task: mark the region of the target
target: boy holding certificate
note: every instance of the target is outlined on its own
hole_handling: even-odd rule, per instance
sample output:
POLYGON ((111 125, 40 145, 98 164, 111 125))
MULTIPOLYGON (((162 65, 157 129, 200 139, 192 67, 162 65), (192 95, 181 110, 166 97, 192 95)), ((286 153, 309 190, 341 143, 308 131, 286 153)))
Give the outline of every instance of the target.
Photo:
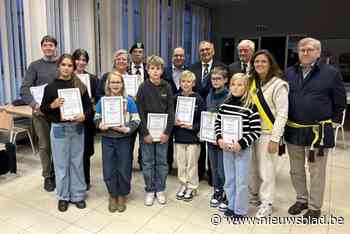
POLYGON ((126 197, 130 192, 130 186, 132 171, 132 149, 131 145, 133 133, 137 130, 140 121, 136 105, 132 97, 126 95, 125 84, 122 75, 118 73, 110 72, 107 77, 105 90, 106 96, 101 98, 96 107, 96 112, 95 119, 96 125, 101 130, 102 140, 103 178, 110 195, 108 208, 110 212, 124 212, 126 209, 126 197))
MULTIPOLYGON (((208 151, 208 157, 212 173, 212 183, 214 188, 214 192, 211 197, 210 204, 211 207, 219 207, 220 211, 222 208, 223 210, 227 208, 226 202, 226 198, 224 194, 224 188, 223 190, 224 182, 223 154, 223 153, 219 146, 215 143, 209 142, 207 143, 208 151)), ((222 66, 217 66, 213 68, 211 78, 212 88, 209 93, 206 100, 206 110, 211 113, 216 114, 220 106, 224 101, 226 99, 229 92, 225 85, 227 81, 228 77, 228 71, 222 66)))
POLYGON ((229 96, 220 107, 215 124, 216 135, 218 144, 223 151, 223 161, 225 177, 225 183, 224 188, 228 201, 228 207, 225 212, 225 216, 229 216, 239 220, 248 214, 248 187, 250 164, 252 155, 251 150, 252 143, 258 139, 260 135, 260 118, 256 107, 253 103, 249 91, 249 77, 242 73, 236 73, 231 79, 229 84, 230 94, 229 96))
POLYGON ((160 204, 165 204, 167 200, 165 194, 167 172, 168 174, 167 153, 169 136, 172 130, 174 122, 174 116, 173 97, 171 88, 167 81, 160 79, 164 69, 164 62, 162 58, 153 55, 147 58, 147 70, 149 75, 149 79, 145 80, 139 88, 137 95, 137 105, 141 120, 140 127, 140 141, 142 153, 142 164, 145 183, 145 205, 149 206, 153 205, 155 196, 160 204))
POLYGON ((200 119, 201 113, 205 108, 204 102, 200 95, 192 91, 196 79, 195 74, 187 70, 180 74, 180 82, 181 92, 175 96, 176 109, 174 133, 176 157, 178 172, 178 177, 180 184, 176 197, 178 200, 191 201, 196 194, 199 185, 198 170, 198 161, 200 154, 200 143, 198 135, 200 124, 200 119))

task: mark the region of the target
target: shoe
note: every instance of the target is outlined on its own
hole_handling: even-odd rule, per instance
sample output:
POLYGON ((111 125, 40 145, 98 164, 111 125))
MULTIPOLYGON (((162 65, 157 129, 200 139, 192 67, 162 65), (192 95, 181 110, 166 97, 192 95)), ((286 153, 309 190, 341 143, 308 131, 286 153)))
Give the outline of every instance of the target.
POLYGON ((303 223, 308 224, 308 223, 312 224, 313 222, 313 220, 318 220, 321 214, 321 210, 312 210, 308 209, 308 210, 303 216, 303 223))
POLYGON ((228 217, 234 217, 236 215, 233 210, 231 210, 227 208, 225 212, 224 213, 225 216, 228 217))
POLYGON ((291 206, 288 210, 288 213, 292 215, 296 215, 300 214, 303 210, 308 209, 308 204, 306 203, 302 203, 297 201, 296 203, 291 206))
POLYGON ((180 185, 180 186, 177 193, 176 194, 176 199, 179 200, 183 200, 186 190, 186 186, 184 185, 180 185))
POLYGON ((225 193, 224 192, 222 198, 218 207, 218 210, 221 212, 225 212, 227 210, 228 206, 228 201, 225 193))
POLYGON ((216 188, 211 198, 210 203, 210 207, 214 207, 214 208, 219 206, 220 203, 223 198, 223 190, 217 189, 216 188))
POLYGON ((117 198, 118 202, 118 207, 117 205, 118 212, 124 212, 126 209, 126 197, 124 196, 120 196, 117 198))
POLYGON ((158 203, 162 205, 166 204, 167 202, 166 196, 164 191, 160 192, 157 192, 156 195, 158 203))
POLYGON ((59 200, 58 203, 58 209, 60 212, 64 212, 67 211, 69 204, 69 202, 64 200, 59 200))
POLYGON ((72 202, 76 205, 77 208, 82 209, 86 208, 86 204, 85 200, 81 200, 81 201, 76 202, 72 202))
POLYGON ((262 204, 257 195, 251 195, 250 199, 249 200, 249 204, 255 207, 258 207, 262 204))
POLYGON ((51 192, 55 190, 56 185, 55 184, 55 180, 53 178, 49 177, 48 177, 44 179, 44 188, 47 192, 51 192))
POLYGON ((145 193, 144 204, 147 206, 152 206, 154 202, 155 194, 154 192, 147 192, 145 193))
POLYGON ((270 216, 272 213, 272 204, 261 204, 258 208, 258 210, 256 214, 256 218, 260 218, 270 216))
POLYGON ((117 198, 115 197, 110 196, 109 199, 109 201, 108 210, 113 213, 117 211, 118 207, 117 198))
POLYGON ((196 190, 194 189, 187 189, 183 198, 183 200, 187 202, 192 201, 193 198, 196 194, 196 190))

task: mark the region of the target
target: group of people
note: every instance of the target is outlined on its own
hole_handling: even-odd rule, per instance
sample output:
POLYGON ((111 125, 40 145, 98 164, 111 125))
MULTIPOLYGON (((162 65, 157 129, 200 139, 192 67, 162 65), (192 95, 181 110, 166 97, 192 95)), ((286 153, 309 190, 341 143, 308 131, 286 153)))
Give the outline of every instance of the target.
POLYGON ((97 128, 101 134, 103 177, 110 196, 108 208, 109 212, 126 211, 127 196, 131 191, 132 162, 136 139, 139 135, 138 161, 143 173, 145 184, 145 206, 152 206, 155 199, 161 204, 167 204, 166 179, 172 164, 176 160, 179 188, 176 194, 176 199, 190 202, 197 194, 200 180, 208 173, 208 179, 214 190, 209 203, 211 207, 216 207, 227 216, 241 218, 247 216, 249 204, 257 207, 256 217, 271 216, 276 184, 276 164, 278 156, 284 154, 286 142, 290 161, 290 175, 297 195, 295 203, 289 208, 288 213, 294 215, 299 214, 306 209, 305 217, 318 218, 321 213, 325 183, 327 156, 334 143, 333 126, 341 121, 342 112, 346 107, 346 94, 341 74, 336 67, 321 63, 321 42, 313 38, 305 38, 298 42, 299 62, 283 73, 272 54, 266 50, 255 51, 255 44, 249 40, 242 40, 238 46, 239 61, 227 66, 214 59, 214 45, 207 40, 199 43, 199 61, 188 68, 185 64, 185 50, 180 47, 174 49, 170 66, 166 68, 162 57, 151 55, 144 64, 144 44, 135 43, 128 52, 122 49, 114 53, 112 70, 99 78, 85 71, 90 57, 84 49, 78 49, 71 54, 64 54, 57 58, 56 53, 57 41, 52 36, 45 36, 40 43, 44 57, 30 64, 21 88, 21 96, 33 109, 33 125, 39 141, 39 152, 42 164, 45 190, 52 191, 56 188, 59 211, 67 211, 70 202, 81 208, 86 208, 85 195, 90 186, 90 158, 94 153, 94 136, 97 128), (102 120, 102 98, 106 96, 121 96, 123 100, 124 120, 121 126, 107 127, 102 120), (58 96, 58 89, 79 88, 84 112, 68 120, 62 118, 61 108, 65 100, 58 96), (240 116, 242 123, 242 137, 236 141, 228 142, 223 139, 223 119, 228 116, 240 116), (214 132, 217 141, 207 143, 199 138, 201 114, 204 110, 216 116, 214 132), (192 124, 184 123, 177 117, 175 105, 181 96, 195 98, 195 104, 192 124), (165 128, 158 139, 153 139, 147 122, 151 113, 168 115, 165 128), (140 85, 136 96, 127 96, 124 79, 126 74, 137 75, 140 85), (30 92, 30 87, 46 84, 41 105, 35 100, 30 92), (79 78, 82 73, 89 74, 91 93, 79 78), (310 178, 310 193, 307 189, 305 166, 306 158, 309 166, 310 178))

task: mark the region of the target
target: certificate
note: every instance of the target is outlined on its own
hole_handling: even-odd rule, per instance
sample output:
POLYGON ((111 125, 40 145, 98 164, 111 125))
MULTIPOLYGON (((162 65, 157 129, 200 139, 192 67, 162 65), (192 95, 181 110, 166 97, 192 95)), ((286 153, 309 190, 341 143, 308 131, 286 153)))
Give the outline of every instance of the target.
POLYGON ((30 90, 31 94, 36 102, 40 105, 41 105, 42 100, 44 93, 44 88, 48 85, 46 84, 43 85, 30 87, 30 90))
POLYGON ((215 122, 217 115, 217 113, 207 112, 203 111, 201 114, 200 131, 200 140, 209 142, 214 143, 216 143, 215 124, 215 122))
POLYGON ((139 86, 139 80, 138 75, 123 75, 124 82, 125 88, 125 92, 126 90, 127 95, 134 97, 138 94, 137 93, 139 86))
POLYGON ((178 96, 177 101, 176 108, 176 112, 175 117, 184 124, 191 125, 193 125, 193 122, 195 107, 196 98, 194 97, 190 97, 178 96))
POLYGON ((223 140, 225 143, 231 143, 236 142, 240 139, 242 138, 242 117, 240 116, 226 115, 221 115, 221 128, 222 132, 223 140))
POLYGON ((102 97, 101 101, 102 111, 102 123, 109 127, 122 126, 124 123, 124 116, 123 101, 123 97, 119 96, 111 96, 107 97, 102 97))
POLYGON ((150 113, 148 113, 147 118, 147 129, 148 129, 150 134, 152 137, 154 142, 159 141, 160 141, 160 136, 164 131, 166 128, 167 124, 167 120, 168 114, 150 113))
POLYGON ((77 75, 78 77, 87 88, 88 93, 90 98, 91 98, 91 90, 90 79, 90 75, 88 74, 79 74, 77 75))
POLYGON ((63 98, 64 102, 60 109, 62 117, 65 120, 70 120, 74 118, 78 115, 82 113, 83 113, 83 109, 82 105, 81 96, 79 88, 68 88, 66 89, 58 89, 57 91, 58 93, 58 97, 63 98))

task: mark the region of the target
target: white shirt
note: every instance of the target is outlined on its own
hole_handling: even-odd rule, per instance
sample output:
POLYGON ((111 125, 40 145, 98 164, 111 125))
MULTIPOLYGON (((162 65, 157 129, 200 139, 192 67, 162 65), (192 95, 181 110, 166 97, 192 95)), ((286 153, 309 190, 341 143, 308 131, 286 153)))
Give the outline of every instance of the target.
POLYGON ((204 76, 205 66, 203 65, 208 64, 209 65, 208 68, 208 75, 210 73, 213 62, 213 59, 211 60, 207 63, 202 62, 202 79, 206 78, 204 76))
POLYGON ((172 77, 172 78, 176 86, 177 90, 179 90, 180 86, 180 76, 183 71, 183 70, 181 67, 180 69, 176 68, 173 64, 172 66, 172 72, 173 70, 172 77))
POLYGON ((247 64, 246 73, 246 75, 249 75, 250 69, 250 63, 249 62, 247 63, 241 62, 241 70, 245 69, 244 68, 244 66, 242 65, 247 64))
MULTIPOLYGON (((141 74, 140 76, 142 81, 144 81, 144 68, 143 63, 141 63, 139 64, 140 68, 139 69, 141 74)), ((137 71, 136 67, 134 66, 136 66, 132 61, 131 66, 131 71, 132 75, 136 75, 136 71, 137 71)))

